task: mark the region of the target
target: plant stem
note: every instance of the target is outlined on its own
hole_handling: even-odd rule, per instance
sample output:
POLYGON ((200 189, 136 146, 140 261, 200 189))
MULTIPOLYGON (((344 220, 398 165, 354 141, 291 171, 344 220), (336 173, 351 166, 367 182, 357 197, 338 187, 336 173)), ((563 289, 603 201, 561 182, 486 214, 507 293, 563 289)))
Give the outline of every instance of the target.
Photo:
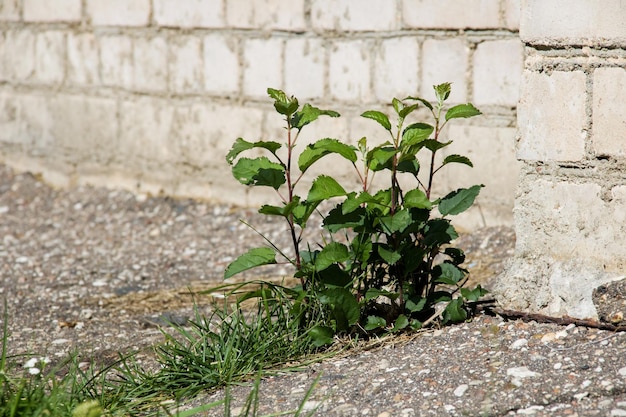
MULTIPOLYGON (((292 157, 292 152, 295 145, 295 139, 292 144, 292 129, 290 117, 288 115, 287 120, 287 154, 286 177, 288 192, 288 205, 293 201, 293 195, 294 185, 292 185, 291 171, 292 157)), ((296 235, 294 217, 291 212, 288 216, 287 220, 294 249, 295 255, 295 265, 298 272, 301 268, 301 260, 299 248, 300 241, 296 235)), ((305 283, 303 278, 301 278, 301 283, 304 289, 305 283)))

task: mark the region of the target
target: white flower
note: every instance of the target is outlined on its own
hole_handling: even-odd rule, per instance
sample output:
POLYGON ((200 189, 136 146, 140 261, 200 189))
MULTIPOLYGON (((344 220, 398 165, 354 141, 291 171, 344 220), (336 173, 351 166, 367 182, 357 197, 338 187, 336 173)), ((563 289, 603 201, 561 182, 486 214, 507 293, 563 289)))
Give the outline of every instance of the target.
POLYGON ((34 367, 30 367, 29 369, 28 367, 28 372, 32 375, 37 375, 41 372, 39 368, 34 367))
POLYGON ((34 368, 39 361, 37 358, 31 358, 22 366, 25 368, 34 368))

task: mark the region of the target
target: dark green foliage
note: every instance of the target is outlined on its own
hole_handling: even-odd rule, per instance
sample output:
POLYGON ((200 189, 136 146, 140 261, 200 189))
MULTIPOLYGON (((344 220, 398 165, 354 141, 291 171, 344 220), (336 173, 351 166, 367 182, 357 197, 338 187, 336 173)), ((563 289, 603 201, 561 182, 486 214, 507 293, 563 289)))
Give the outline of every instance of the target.
POLYGON ((450 153, 438 165, 434 155, 454 142, 442 138, 442 130, 452 119, 473 117, 481 113, 470 103, 446 108, 445 103, 450 94, 450 83, 434 86, 437 101, 432 103, 418 96, 392 100, 393 119, 378 109, 365 111, 361 117, 373 120, 382 127, 386 140, 370 145, 367 138, 362 138, 355 147, 327 137, 308 145, 297 154, 295 149, 301 129, 322 116, 339 117, 337 112, 319 109, 308 104, 300 107, 297 99, 275 89, 267 89, 277 111, 286 118, 286 139, 284 143, 260 141, 253 143, 238 138, 226 158, 233 167, 233 174, 242 184, 250 186, 268 186, 277 190, 282 199, 282 206, 262 206, 259 213, 284 217, 291 237, 295 256, 289 257, 276 247, 255 249, 241 256, 227 268, 225 278, 249 268, 276 262, 275 255, 279 254, 295 267, 294 276, 301 280, 298 290, 300 323, 310 329, 308 335, 316 347, 330 343, 336 333, 395 331, 420 328, 423 323, 465 321, 468 317, 467 301, 475 301, 486 293, 482 288, 464 289, 468 272, 462 265, 465 260, 463 250, 449 246, 458 235, 449 218, 471 208, 483 185, 459 189, 437 198, 432 195, 434 178, 443 167, 454 163, 473 167, 472 162, 465 156, 450 153), (305 198, 295 192, 304 172, 331 153, 337 155, 353 168, 360 182, 359 190, 346 189, 332 176, 321 175, 313 180, 305 198), (323 201, 334 201, 334 207, 323 216, 323 226, 327 234, 322 242, 301 242, 302 231, 313 212, 323 201), (424 107, 432 114, 432 120, 404 122, 419 107, 424 107), (375 172, 388 178, 387 188, 372 189, 371 181, 375 172), (268 157, 242 158, 239 154, 256 148, 266 151, 268 157), (309 308, 317 309, 316 322, 308 325, 305 312, 309 308), (415 187, 400 186, 412 182, 415 187))

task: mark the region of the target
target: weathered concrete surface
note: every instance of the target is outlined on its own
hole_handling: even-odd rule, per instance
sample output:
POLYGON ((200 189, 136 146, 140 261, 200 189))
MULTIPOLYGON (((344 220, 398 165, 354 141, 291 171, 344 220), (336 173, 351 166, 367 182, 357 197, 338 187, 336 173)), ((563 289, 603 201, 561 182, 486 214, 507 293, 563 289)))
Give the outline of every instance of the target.
POLYGON ((621 280, 626 276, 626 161, 624 157, 624 144, 626 140, 626 114, 623 109, 626 74, 626 42, 623 20, 614 17, 626 14, 626 5, 617 1, 598 2, 582 1, 571 7, 572 3, 558 0, 530 0, 522 2, 521 37, 526 43, 526 61, 518 110, 520 133, 517 156, 524 164, 518 185, 515 207, 515 225, 517 237, 515 256, 507 272, 500 277, 496 292, 500 302, 510 307, 555 315, 567 315, 581 318, 598 317, 598 312, 592 298, 594 289, 608 283, 621 280), (588 15, 599 22, 593 28, 589 26, 588 15), (586 40, 587 35, 596 40, 592 48, 586 40))

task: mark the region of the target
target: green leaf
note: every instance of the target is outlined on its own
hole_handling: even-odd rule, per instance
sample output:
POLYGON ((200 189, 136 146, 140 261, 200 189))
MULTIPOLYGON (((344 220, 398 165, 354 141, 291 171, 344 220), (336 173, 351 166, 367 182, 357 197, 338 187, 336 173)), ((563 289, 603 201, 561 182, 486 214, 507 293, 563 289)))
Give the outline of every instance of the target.
POLYGON ((412 155, 409 160, 404 154, 400 159, 396 168, 398 172, 402 172, 409 173, 415 176, 419 174, 420 165, 418 160, 412 155))
POLYGON ((443 164, 441 165, 445 165, 451 163, 458 163, 467 165, 471 167, 473 167, 473 165, 471 161, 467 157, 459 155, 454 154, 448 156, 443 160, 443 164))
POLYGON ((346 229, 355 228, 363 225, 363 221, 365 213, 365 208, 358 207, 351 211, 343 214, 341 206, 337 206, 330 211, 323 221, 323 227, 332 233, 334 233, 342 229, 346 229))
POLYGON ((438 102, 442 103, 444 101, 449 97, 451 90, 451 83, 447 82, 448 83, 444 83, 437 85, 433 86, 438 102))
POLYGON ((456 265, 458 265, 462 264, 465 260, 465 255, 464 253, 461 249, 457 248, 449 247, 445 249, 444 253, 451 258, 452 262, 456 265))
POLYGON ((461 298, 457 298, 450 301, 446 307, 443 313, 443 318, 444 324, 450 322, 455 323, 462 322, 466 320, 468 316, 467 311, 463 308, 464 306, 463 300, 461 298))
POLYGON ((384 328, 386 325, 386 320, 378 316, 368 316, 367 318, 367 322, 364 327, 365 331, 370 331, 379 328, 384 328))
POLYGON ((239 137, 234 143, 231 149, 226 156, 226 160, 231 166, 233 161, 241 152, 255 148, 263 148, 269 150, 273 154, 282 146, 280 143, 271 141, 260 141, 252 143, 245 140, 239 137))
POLYGON ((466 300, 471 301, 476 301, 488 293, 488 291, 484 289, 479 285, 478 286, 471 290, 466 288, 461 288, 461 294, 466 300))
POLYGON ((387 115, 379 111, 370 110, 365 112, 361 114, 362 117, 367 118, 374 120, 379 123, 382 127, 389 131, 391 130, 391 124, 387 115))
POLYGON ((306 125, 316 120, 320 116, 324 115, 332 117, 338 117, 341 115, 337 112, 332 110, 322 110, 307 103, 303 107, 300 111, 295 112, 292 117, 292 121, 291 122, 292 126, 300 130, 306 125))
POLYGON ((293 208, 292 213, 293 214, 295 223, 304 228, 309 218, 315 210, 319 204, 319 201, 305 201, 301 203, 298 202, 293 208))
POLYGON ((308 336, 312 341, 313 345, 316 347, 320 347, 325 345, 329 345, 333 343, 334 332, 332 328, 325 326, 317 325, 308 330, 308 336))
POLYGON ((408 210, 401 210, 390 216, 385 216, 380 218, 380 222, 385 234, 392 234, 396 232, 401 232, 405 230, 412 222, 412 216, 408 210))
POLYGON ((419 103, 418 105, 417 103, 412 105, 404 107, 403 109, 398 112, 398 113, 401 118, 405 118, 411 113, 419 107, 419 103))
POLYGON ((433 269, 433 277, 435 278, 435 282, 444 284, 449 285, 455 285, 465 276, 465 272, 455 265, 445 262, 435 266, 433 269))
POLYGON ((274 105, 277 112, 284 115, 289 116, 295 112, 299 108, 298 100, 292 96, 288 98, 285 93, 281 90, 269 88, 267 90, 268 95, 275 100, 274 105))
POLYGON ((473 204, 483 185, 476 185, 466 189, 459 189, 450 193, 439 202, 438 208, 442 216, 452 215, 456 215, 465 211, 473 204))
POLYGON ((348 272, 342 269, 336 264, 332 264, 327 268, 317 273, 319 280, 323 283, 328 286, 341 287, 347 287, 352 281, 352 279, 348 272))
POLYGON ((336 321, 338 331, 348 330, 349 326, 353 325, 358 322, 360 315, 360 307, 354 295, 348 290, 344 288, 331 288, 319 293, 319 299, 322 303, 330 305, 332 308, 332 313, 336 321))
POLYGON ((369 168, 373 171, 379 171, 386 168, 391 170, 391 163, 393 156, 399 152, 395 148, 387 145, 382 145, 372 149, 372 150, 368 152, 366 159, 369 168))
POLYGON ((424 230, 424 239, 423 243, 428 247, 433 247, 448 243, 457 238, 458 235, 455 229, 447 219, 434 219, 428 221, 424 230))
POLYGON ((402 135, 402 141, 400 146, 404 149, 405 148, 416 144, 424 140, 428 139, 434 130, 434 127, 428 124, 424 123, 414 123, 405 128, 402 135))
POLYGON ((463 104, 457 105, 452 107, 446 112, 445 119, 448 120, 456 118, 467 118, 475 116, 482 114, 479 110, 470 103, 463 104))
POLYGON ((427 299, 415 295, 411 297, 405 302, 405 307, 409 312, 413 313, 422 311, 426 305, 427 299))
POLYGON ((408 97, 406 97, 405 100, 411 100, 418 101, 425 105, 428 109, 432 111, 434 107, 433 106, 429 101, 423 98, 410 96, 408 97))
POLYGON ((406 315, 402 314, 397 317, 397 318, 394 323, 394 325, 391 331, 394 332, 401 330, 405 328, 409 325, 409 320, 406 315))
POLYGON ((389 265, 394 265, 402 258, 402 254, 387 247, 382 244, 378 246, 378 253, 383 260, 389 265))
POLYGON ((382 296, 386 297, 393 301, 394 300, 395 300, 399 297, 399 293, 392 292, 382 289, 375 288, 371 288, 366 291, 365 298, 366 301, 370 301, 379 297, 382 296))
POLYGON ((442 142, 434 140, 428 139, 430 140, 425 140, 419 144, 421 145, 434 152, 435 152, 451 144, 452 142, 453 141, 443 142, 442 142))
POLYGON ((332 177, 324 175, 321 175, 315 179, 309 191, 307 199, 309 201, 320 201, 332 198, 333 197, 344 196, 347 194, 343 187, 332 177))
POLYGON ((403 203, 404 207, 409 208, 432 209, 432 204, 424 192, 418 189, 414 189, 409 191, 404 195, 404 199, 403 203))
POLYGON ((225 279, 229 278, 243 271, 264 265, 275 264, 277 263, 275 258, 276 254, 272 248, 266 247, 252 249, 240 256, 234 261, 228 265, 225 271, 224 278, 225 279))
POLYGON ((342 143, 335 139, 326 138, 319 140, 316 142, 307 146, 301 153, 298 160, 299 169, 304 172, 314 163, 322 157, 332 153, 335 153, 340 155, 353 163, 358 159, 354 147, 342 143))
POLYGON ((332 242, 323 247, 323 248, 318 254, 315 260, 315 267, 317 271, 321 271, 336 263, 341 263, 346 261, 350 258, 348 249, 345 245, 338 242, 332 242))
POLYGON ((268 186, 277 189, 286 182, 284 167, 277 163, 272 162, 266 157, 254 158, 256 159, 244 158, 239 159, 232 169, 233 176, 241 183, 245 185, 268 186))

